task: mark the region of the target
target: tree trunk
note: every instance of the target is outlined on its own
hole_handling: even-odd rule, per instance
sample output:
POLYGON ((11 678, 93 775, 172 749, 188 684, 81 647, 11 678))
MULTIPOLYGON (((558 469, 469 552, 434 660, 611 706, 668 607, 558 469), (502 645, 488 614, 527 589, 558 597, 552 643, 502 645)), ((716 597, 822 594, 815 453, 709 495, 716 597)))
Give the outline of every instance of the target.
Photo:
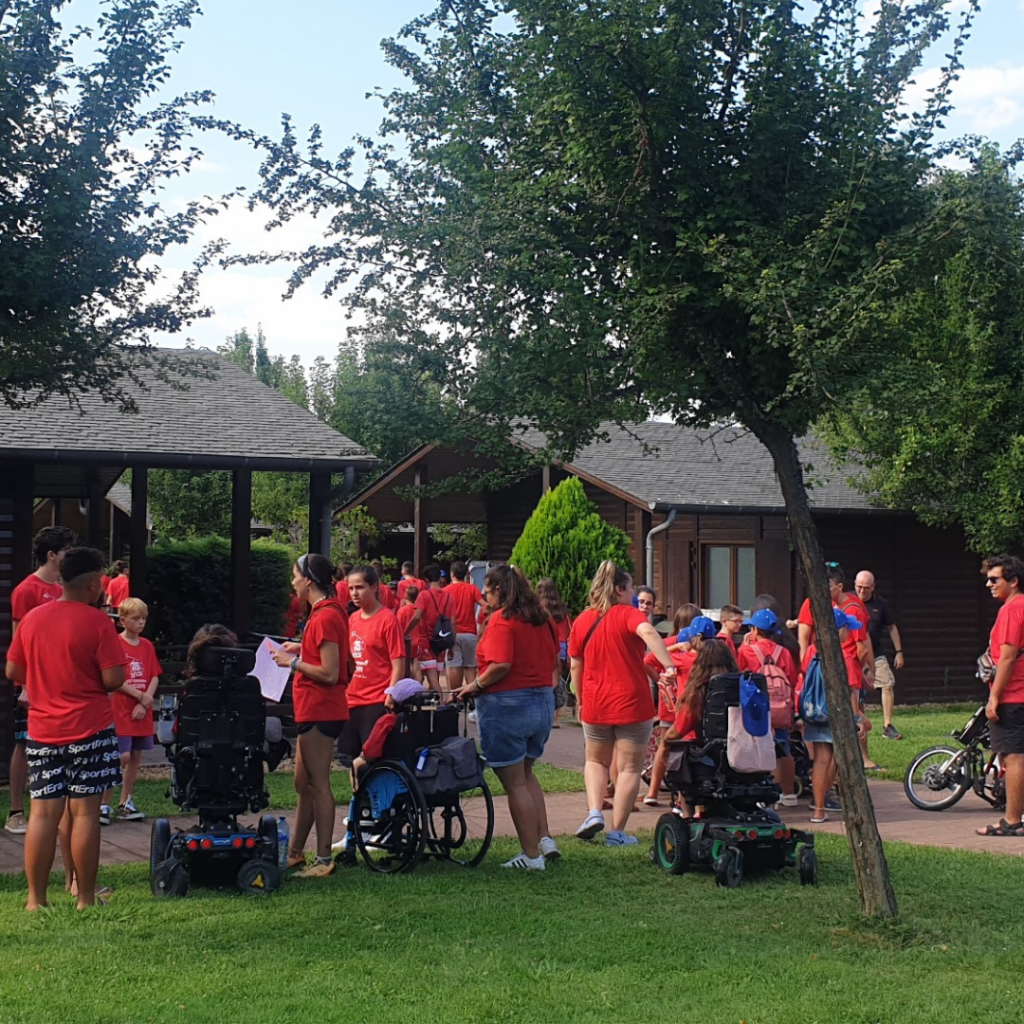
POLYGON ((793 436, 782 428, 763 423, 750 427, 772 455, 787 509, 789 527, 808 586, 818 651, 821 656, 838 777, 841 787, 847 837, 850 845, 862 910, 867 916, 896 917, 897 906, 866 780, 850 698, 845 663, 833 617, 825 566, 811 512, 801 465, 793 436))

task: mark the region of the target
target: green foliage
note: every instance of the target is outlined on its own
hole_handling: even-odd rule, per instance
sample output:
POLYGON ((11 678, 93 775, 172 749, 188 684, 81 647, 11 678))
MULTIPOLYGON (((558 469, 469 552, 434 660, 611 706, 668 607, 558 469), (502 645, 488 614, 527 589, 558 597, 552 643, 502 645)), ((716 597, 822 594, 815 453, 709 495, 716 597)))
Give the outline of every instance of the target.
POLYGON ((372 548, 386 536, 388 532, 367 510, 365 506, 360 505, 350 509, 336 517, 332 534, 332 544, 331 557, 335 564, 342 561, 359 562, 364 560, 359 552, 368 547, 372 548))
MULTIPOLYGON (((148 552, 148 575, 150 618, 147 631, 158 643, 187 644, 198 628, 205 622, 220 622, 230 625, 231 588, 230 543, 221 537, 208 537, 196 540, 157 544, 148 552)), ((297 555, 293 549, 267 541, 256 540, 251 547, 252 630, 280 635, 290 596, 291 569, 297 555)))
POLYGON ((628 553, 629 537, 624 531, 607 523, 600 515, 596 506, 586 495, 581 480, 570 476, 541 498, 513 549, 510 561, 521 569, 532 580, 547 576, 552 578, 569 608, 576 614, 587 606, 590 584, 600 563, 608 558, 632 573, 634 567, 628 553))
POLYGON ((175 332, 210 311, 199 304, 197 277, 223 247, 211 244, 164 293, 159 262, 170 246, 187 242, 194 229, 225 204, 208 197, 171 211, 160 202, 166 180, 185 175, 203 155, 191 142, 197 122, 192 109, 213 99, 209 92, 159 98, 170 76, 169 60, 181 45, 178 36, 198 12, 197 0, 109 0, 90 28, 66 28, 56 20, 67 0, 9 0, 0 4, 0 320, 0 400, 15 408, 53 396, 93 390, 131 410, 140 365, 156 365, 163 373, 196 372, 193 363, 154 353, 141 360, 134 346, 147 343, 153 332, 175 332))
POLYGON ((229 471, 191 470, 151 470, 148 476, 148 490, 149 508, 156 536, 164 540, 185 541, 211 536, 226 537, 230 536, 232 477, 229 471))
POLYGON ((270 356, 262 326, 258 326, 256 340, 252 339, 245 327, 227 338, 226 343, 218 347, 218 351, 260 381, 276 390, 304 409, 309 407, 309 384, 300 357, 293 354, 287 361, 282 355, 270 356))
POLYGON ((488 540, 486 524, 474 523, 435 524, 430 528, 431 540, 435 548, 433 559, 442 563, 449 563, 456 560, 470 561, 483 558, 487 554, 488 540))

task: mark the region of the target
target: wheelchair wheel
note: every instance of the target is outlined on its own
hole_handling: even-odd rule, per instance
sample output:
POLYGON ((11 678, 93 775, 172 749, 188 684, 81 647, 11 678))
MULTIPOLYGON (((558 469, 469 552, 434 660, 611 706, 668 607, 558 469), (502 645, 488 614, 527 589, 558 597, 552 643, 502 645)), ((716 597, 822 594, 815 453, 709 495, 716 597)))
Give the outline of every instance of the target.
POLYGON ((168 818, 158 818, 153 821, 151 836, 150 859, 150 867, 151 887, 155 878, 157 867, 168 857, 171 841, 171 828, 168 818))
POLYGON ((951 747, 941 745, 929 748, 916 756, 907 769, 904 780, 905 794, 914 805, 922 810, 939 811, 952 807, 970 790, 972 782, 970 765, 963 751, 958 751, 951 747))
POLYGON ((818 865, 815 848, 804 845, 799 852, 798 867, 801 885, 809 885, 816 886, 818 881, 818 865))
POLYGON ((151 890, 154 896, 162 898, 167 897, 175 897, 180 898, 186 896, 190 886, 190 875, 184 864, 175 857, 168 857, 158 864, 151 878, 151 890))
POLYGON ((261 858, 254 858, 244 862, 237 875, 237 882, 239 890, 245 895, 268 895, 280 888, 281 876, 278 866, 269 860, 261 858))
POLYGON ((659 818, 655 830, 652 857, 653 862, 667 872, 674 875, 681 875, 688 870, 690 863, 690 829, 675 813, 666 813, 659 818))
POLYGON ((427 838, 427 813, 419 785, 406 767, 398 762, 383 762, 372 765, 364 774, 355 797, 355 820, 351 826, 355 832, 357 848, 369 868, 380 873, 390 874, 411 871, 421 858, 427 838))
POLYGON ((481 863, 490 847, 493 835, 494 819, 493 799, 487 783, 483 781, 482 786, 457 794, 451 803, 430 808, 428 815, 430 832, 429 843, 432 852, 462 866, 475 867, 481 863))
POLYGON ((714 865, 714 874, 717 885, 721 887, 737 888, 742 884, 743 874, 743 852, 734 847, 727 847, 716 859, 714 865))

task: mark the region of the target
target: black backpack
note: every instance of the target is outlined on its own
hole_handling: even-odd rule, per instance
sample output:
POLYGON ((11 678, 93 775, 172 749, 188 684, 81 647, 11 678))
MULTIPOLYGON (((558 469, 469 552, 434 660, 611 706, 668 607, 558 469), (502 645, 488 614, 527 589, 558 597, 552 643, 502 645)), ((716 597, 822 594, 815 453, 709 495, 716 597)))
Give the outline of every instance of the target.
POLYGON ((430 649, 437 655, 442 655, 449 651, 455 646, 456 636, 454 624, 449 616, 440 611, 439 605, 436 596, 433 591, 428 591, 438 612, 438 616, 429 640, 430 649))

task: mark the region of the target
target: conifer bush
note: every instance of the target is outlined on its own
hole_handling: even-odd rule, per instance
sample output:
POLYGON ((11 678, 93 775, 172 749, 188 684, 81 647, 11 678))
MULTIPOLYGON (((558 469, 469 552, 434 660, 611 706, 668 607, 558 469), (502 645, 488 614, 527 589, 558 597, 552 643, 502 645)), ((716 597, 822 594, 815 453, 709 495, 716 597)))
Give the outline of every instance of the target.
POLYGON ((582 482, 577 477, 569 477, 541 498, 513 549, 511 561, 533 581, 546 576, 553 579, 563 599, 574 614, 586 607, 591 580, 601 562, 608 558, 632 573, 633 565, 628 553, 630 539, 624 531, 607 523, 600 515, 596 506, 586 495, 582 482))

